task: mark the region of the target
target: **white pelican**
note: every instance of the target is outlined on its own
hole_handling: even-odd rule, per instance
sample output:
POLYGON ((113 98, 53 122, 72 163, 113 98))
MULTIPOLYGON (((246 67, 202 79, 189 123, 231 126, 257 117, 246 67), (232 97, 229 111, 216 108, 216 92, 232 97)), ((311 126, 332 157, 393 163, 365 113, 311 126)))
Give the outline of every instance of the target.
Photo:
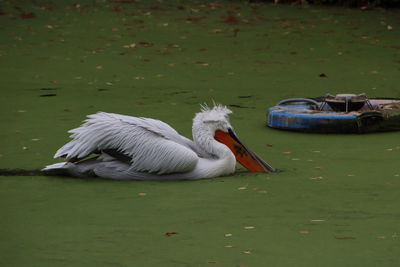
POLYGON ((174 129, 164 122, 148 118, 141 118, 109 113, 101 112, 88 116, 87 120, 78 128, 70 130, 72 140, 57 151, 54 158, 66 158, 69 162, 57 163, 45 167, 43 171, 50 173, 81 177, 95 176, 108 179, 127 180, 191 180, 229 175, 234 173, 236 160, 251 172, 262 172, 275 171, 272 167, 247 148, 236 136, 227 116, 233 112, 223 105, 216 105, 211 109, 206 106, 201 106, 201 111, 194 116, 192 129, 193 141, 177 133, 174 129), (87 158, 92 154, 98 154, 94 157, 87 158))

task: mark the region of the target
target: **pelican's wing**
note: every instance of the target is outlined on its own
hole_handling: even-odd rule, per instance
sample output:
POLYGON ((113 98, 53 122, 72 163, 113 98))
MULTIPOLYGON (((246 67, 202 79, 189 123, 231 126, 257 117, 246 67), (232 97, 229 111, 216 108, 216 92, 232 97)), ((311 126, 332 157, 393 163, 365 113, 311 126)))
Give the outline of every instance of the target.
POLYGON ((116 153, 122 154, 131 161, 131 165, 134 170, 144 172, 148 172, 160 174, 182 172, 186 172, 192 170, 195 166, 198 160, 198 155, 193 150, 194 145, 192 141, 180 135, 171 127, 167 124, 157 120, 145 118, 141 118, 101 112, 96 114, 90 115, 83 125, 78 128, 69 131, 73 140, 62 147, 57 151, 54 157, 64 157, 70 160, 83 158, 94 152, 109 151, 116 153))

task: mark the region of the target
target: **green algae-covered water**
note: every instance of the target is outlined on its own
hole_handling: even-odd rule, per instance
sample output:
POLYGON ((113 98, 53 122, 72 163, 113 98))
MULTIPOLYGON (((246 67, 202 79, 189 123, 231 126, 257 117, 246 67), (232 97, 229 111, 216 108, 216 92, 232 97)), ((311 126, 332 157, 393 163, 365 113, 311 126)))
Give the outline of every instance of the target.
POLYGON ((54 151, 68 140, 67 130, 78 126, 87 114, 102 111, 162 119, 186 136, 191 137, 191 120, 200 103, 216 101, 230 106, 234 113, 230 119, 241 139, 271 165, 283 171, 276 174, 248 174, 240 166, 235 176, 191 182, 125 182, 55 177, 25 176, 0 176, 0 265, 5 266, 375 266, 400 266, 400 169, 399 165, 400 145, 398 132, 360 135, 316 135, 279 131, 265 127, 265 110, 283 98, 319 96, 328 93, 365 93, 370 96, 399 97, 400 25, 400 10, 362 10, 316 6, 291 6, 235 1, 208 2, 204 1, 0 1, 0 86, 1 90, 0 169, 37 169, 58 161, 52 158, 54 151))

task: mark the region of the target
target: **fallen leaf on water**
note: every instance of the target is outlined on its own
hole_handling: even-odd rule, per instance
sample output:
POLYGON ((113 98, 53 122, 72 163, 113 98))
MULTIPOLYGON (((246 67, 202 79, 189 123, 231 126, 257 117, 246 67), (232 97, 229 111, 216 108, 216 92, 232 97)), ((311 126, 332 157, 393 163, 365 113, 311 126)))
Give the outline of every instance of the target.
POLYGON ((302 234, 308 234, 311 232, 308 230, 300 230, 299 233, 302 234))
POLYGON ((131 43, 133 44, 124 45, 123 47, 128 49, 131 48, 135 48, 136 47, 136 43, 131 43))
POLYGON ((256 228, 253 226, 244 226, 244 229, 248 230, 256 228))
POLYGON ((103 68, 104 67, 100 65, 95 67, 97 70, 102 70, 103 68))
POLYGON ((137 196, 146 196, 147 194, 148 193, 141 192, 137 194, 139 195, 137 196))
POLYGON ((186 18, 186 22, 190 23, 199 22, 207 17, 203 16, 199 16, 201 17, 190 17, 186 18))
POLYGON ((177 44, 169 44, 168 47, 171 48, 179 48, 181 47, 177 44))
POLYGON ((313 150, 310 152, 316 153, 320 153, 322 151, 317 150, 313 150))
POLYGON ((211 260, 208 261, 209 264, 213 264, 217 263, 217 261, 211 260))
POLYGON ((227 233, 223 235, 226 237, 231 237, 233 235, 231 233, 227 233))
POLYGON ((289 151, 288 151, 286 152, 282 152, 282 154, 289 155, 293 153, 289 151))
POLYGON ((165 235, 169 237, 170 236, 178 234, 178 232, 166 232, 165 235))
POLYGON ((291 160, 296 161, 301 160, 298 158, 291 158, 291 160))
POLYGON ((233 245, 225 245, 224 248, 233 248, 233 245))
POLYGON ((16 112, 23 113, 28 112, 25 110, 19 110, 16 112))
POLYGON ((144 41, 140 41, 138 44, 145 47, 149 47, 154 46, 154 44, 150 42, 144 41))
POLYGON ((239 24, 240 22, 240 21, 237 15, 239 14, 235 14, 231 11, 227 11, 227 15, 226 17, 222 17, 221 22, 223 22, 229 24, 239 24))
POLYGON ((149 9, 152 10, 165 10, 159 6, 150 6, 149 9))
POLYGON ((238 190, 246 190, 248 188, 244 186, 241 187, 239 187, 238 190))
POLYGON ((114 7, 110 10, 116 13, 119 13, 122 9, 119 7, 114 7))
POLYGON ((36 18, 36 14, 32 12, 28 13, 20 13, 20 18, 25 19, 29 19, 36 18))
POLYGON ((165 76, 164 74, 158 74, 154 76, 157 78, 161 78, 165 76))
POLYGON ((312 219, 311 222, 323 222, 327 220, 324 219, 312 219))
POLYGON ((215 33, 220 33, 223 31, 220 29, 213 29, 212 32, 215 33))
POLYGON ((35 138, 34 138, 30 140, 36 142, 40 140, 41 139, 35 138))
POLYGON ((309 179, 316 180, 320 180, 324 178, 321 176, 315 176, 317 177, 312 177, 309 179))
POLYGON ((249 254, 253 253, 249 250, 246 250, 242 252, 245 254, 249 254))
POLYGON ((197 61, 193 63, 199 65, 204 66, 209 66, 209 64, 204 62, 198 61, 197 61))
POLYGON ((314 169, 321 170, 325 169, 324 168, 320 166, 315 166, 314 169))
POLYGON ((208 3, 207 6, 212 9, 216 9, 224 7, 220 4, 218 3, 208 3))
POLYGON ((24 146, 23 145, 22 150, 28 150, 28 147, 24 146))

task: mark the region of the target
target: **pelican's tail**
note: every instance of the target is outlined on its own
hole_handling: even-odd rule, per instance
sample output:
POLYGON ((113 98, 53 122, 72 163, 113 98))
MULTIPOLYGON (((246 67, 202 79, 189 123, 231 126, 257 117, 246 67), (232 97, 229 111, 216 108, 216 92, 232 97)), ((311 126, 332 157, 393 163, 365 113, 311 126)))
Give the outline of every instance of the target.
POLYGON ((95 158, 93 158, 78 163, 68 162, 64 162, 52 164, 47 166, 41 170, 41 171, 46 173, 50 175, 56 175, 54 176, 60 175, 64 176, 83 177, 81 178, 95 176, 93 170, 95 167, 97 163, 95 158))
POLYGON ((67 164, 69 163, 67 162, 60 162, 62 163, 57 163, 49 165, 48 165, 44 168, 41 170, 45 172, 48 171, 63 169, 65 169, 67 164))
POLYGON ((68 162, 60 162, 62 163, 57 163, 49 165, 48 165, 44 168, 41 171, 48 175, 61 176, 72 176, 70 170, 73 169, 73 165, 75 165, 75 164, 68 162))

